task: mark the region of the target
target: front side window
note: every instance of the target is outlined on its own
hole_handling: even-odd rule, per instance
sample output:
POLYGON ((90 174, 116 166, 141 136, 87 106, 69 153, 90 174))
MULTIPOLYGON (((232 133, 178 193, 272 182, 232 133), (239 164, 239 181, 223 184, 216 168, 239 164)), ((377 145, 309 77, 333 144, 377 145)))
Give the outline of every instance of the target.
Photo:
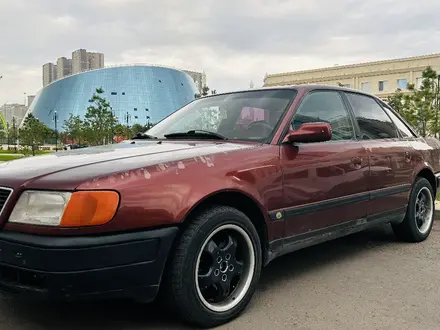
POLYGON ((332 140, 350 140, 354 138, 354 133, 353 126, 348 113, 344 105, 342 98, 338 92, 326 91, 321 91, 317 92, 313 92, 307 95, 296 112, 292 122, 292 128, 297 129, 301 125, 305 123, 320 122, 328 123, 332 128, 332 140))
POLYGON ((397 138, 398 136, 396 127, 388 116, 375 100, 373 98, 363 95, 351 93, 346 93, 348 99, 352 107, 361 132, 362 139, 376 139, 397 138))
MULTIPOLYGON (((208 131, 222 136, 230 140, 240 140, 266 142, 274 133, 280 120, 287 109, 291 101, 296 97, 297 91, 289 89, 262 90, 227 94, 221 94, 198 99, 188 104, 161 121, 148 131, 148 135, 161 138, 171 134, 195 131, 208 131)), ((178 138, 185 138, 184 134, 180 134, 178 138)))

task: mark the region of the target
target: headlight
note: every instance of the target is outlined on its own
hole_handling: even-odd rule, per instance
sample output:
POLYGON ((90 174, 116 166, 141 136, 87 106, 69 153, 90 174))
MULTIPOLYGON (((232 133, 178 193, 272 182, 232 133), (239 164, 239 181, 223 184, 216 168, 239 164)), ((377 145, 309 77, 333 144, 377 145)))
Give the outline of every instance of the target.
POLYGON ((9 222, 16 223, 37 225, 71 227, 99 225, 109 222, 114 216, 119 204, 119 194, 113 191, 87 191, 69 192, 35 191, 29 190, 22 193, 9 218, 9 222))

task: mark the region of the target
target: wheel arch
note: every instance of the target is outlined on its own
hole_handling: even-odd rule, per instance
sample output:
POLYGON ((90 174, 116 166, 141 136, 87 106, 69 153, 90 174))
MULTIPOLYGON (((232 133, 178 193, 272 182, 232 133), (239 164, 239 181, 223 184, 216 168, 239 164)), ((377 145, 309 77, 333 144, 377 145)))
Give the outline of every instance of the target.
POLYGON ((437 192, 437 185, 436 178, 433 172, 430 168, 426 167, 422 169, 417 173, 416 178, 418 177, 422 177, 428 180, 430 183, 433 189, 434 193, 434 197, 436 196, 437 192))
POLYGON ((263 264, 266 264, 268 248, 268 230, 267 226, 268 216, 261 204, 254 198, 245 192, 238 190, 226 189, 228 190, 222 190, 216 191, 206 196, 193 205, 186 214, 183 219, 181 226, 181 233, 188 225, 193 214, 201 212, 205 209, 213 205, 220 205, 233 207, 244 213, 251 221, 254 225, 259 235, 263 256, 263 264))

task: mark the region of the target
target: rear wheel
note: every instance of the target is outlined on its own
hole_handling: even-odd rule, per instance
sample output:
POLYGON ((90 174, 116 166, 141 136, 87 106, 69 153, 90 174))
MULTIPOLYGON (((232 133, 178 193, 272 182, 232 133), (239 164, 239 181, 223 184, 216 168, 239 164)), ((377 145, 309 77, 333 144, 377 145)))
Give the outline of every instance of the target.
POLYGON ((434 192, 431 185, 427 179, 420 177, 417 178, 412 190, 410 197, 406 215, 404 220, 402 223, 393 225, 393 229, 395 233, 400 239, 411 242, 420 242, 425 240, 429 235, 431 231, 434 219, 434 192))
POLYGON ((240 314, 245 308, 251 299, 260 275, 262 254, 258 233, 249 218, 241 212, 231 207, 216 206, 200 214, 193 219, 181 237, 171 264, 168 284, 169 298, 173 300, 176 309, 183 319, 192 324, 203 327, 213 327, 228 322, 240 314))

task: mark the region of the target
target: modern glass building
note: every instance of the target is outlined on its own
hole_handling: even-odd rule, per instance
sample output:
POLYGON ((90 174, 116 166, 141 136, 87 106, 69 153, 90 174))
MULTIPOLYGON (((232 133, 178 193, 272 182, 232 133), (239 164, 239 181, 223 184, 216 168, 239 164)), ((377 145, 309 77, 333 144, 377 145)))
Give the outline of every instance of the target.
POLYGON ((153 66, 133 65, 127 66, 110 67, 76 74, 56 81, 46 86, 37 94, 28 111, 32 113, 49 127, 54 129, 55 123, 54 118, 56 113, 58 130, 63 130, 64 121, 68 118, 70 113, 78 115, 83 119, 89 105, 89 101, 96 89, 102 87, 104 91, 102 95, 110 102, 111 108, 121 124, 127 125, 127 117, 129 126, 137 123, 144 125, 148 123, 155 123, 194 99, 197 89, 193 79, 187 74, 182 71, 165 67, 153 66))

